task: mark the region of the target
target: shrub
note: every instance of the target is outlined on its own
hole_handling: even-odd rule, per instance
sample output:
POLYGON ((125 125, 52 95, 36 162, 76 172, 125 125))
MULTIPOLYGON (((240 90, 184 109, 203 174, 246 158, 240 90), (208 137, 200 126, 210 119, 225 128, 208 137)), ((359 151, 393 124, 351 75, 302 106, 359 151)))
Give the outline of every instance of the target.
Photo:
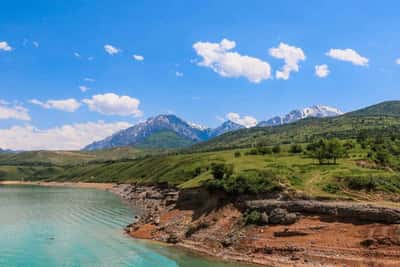
POLYGON ((222 163, 212 163, 211 166, 211 172, 214 178, 217 179, 222 179, 225 177, 229 177, 232 175, 233 171, 233 165, 230 165, 222 163))
POLYGON ((241 152, 239 151, 235 151, 234 156, 236 158, 241 157, 241 152))
POLYGON ((298 144, 292 144, 289 150, 290 153, 292 153, 296 154, 301 153, 303 152, 303 148, 302 145, 298 144))
POLYGON ((277 154, 281 152, 281 148, 280 145, 277 145, 273 147, 272 150, 273 153, 277 154))
POLYGON ((272 172, 266 171, 249 170, 241 173, 237 175, 227 177, 223 179, 216 179, 207 181, 206 184, 207 188, 211 190, 222 190, 228 193, 233 195, 242 194, 255 194, 272 192, 281 190, 281 188, 277 182, 275 176, 272 172))
POLYGON ((249 212, 244 215, 244 220, 246 225, 253 224, 259 224, 261 220, 261 213, 255 210, 249 212))
POLYGON ((338 193, 336 192, 340 191, 340 189, 338 185, 334 184, 327 184, 323 187, 323 191, 333 194, 338 193))

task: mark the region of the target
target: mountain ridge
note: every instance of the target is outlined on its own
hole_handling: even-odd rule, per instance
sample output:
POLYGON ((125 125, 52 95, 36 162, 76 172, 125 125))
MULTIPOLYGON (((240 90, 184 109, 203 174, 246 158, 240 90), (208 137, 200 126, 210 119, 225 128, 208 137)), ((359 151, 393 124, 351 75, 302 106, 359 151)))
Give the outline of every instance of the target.
MULTIPOLYGON (((214 129, 210 128, 186 121, 173 114, 162 114, 151 118, 145 121, 128 128, 120 131, 102 140, 94 142, 86 146, 82 150, 88 151, 102 149, 108 149, 117 147, 130 146, 148 148, 177 148, 186 147, 200 142, 204 142, 229 132, 245 129, 246 127, 231 120, 227 120, 214 129)), ((339 109, 327 106, 320 105, 316 105, 306 108, 293 110, 284 116, 280 117, 276 116, 267 121, 259 123, 256 127, 275 126, 295 122, 302 119, 312 117, 325 117, 343 114, 339 109)))

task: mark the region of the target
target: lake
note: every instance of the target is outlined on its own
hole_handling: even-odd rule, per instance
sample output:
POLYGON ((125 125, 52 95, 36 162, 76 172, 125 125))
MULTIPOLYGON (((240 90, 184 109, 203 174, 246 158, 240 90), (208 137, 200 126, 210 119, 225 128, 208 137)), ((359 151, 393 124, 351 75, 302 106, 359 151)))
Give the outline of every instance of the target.
POLYGON ((31 186, 8 186, 0 186, 0 266, 14 267, 73 266, 97 266, 174 267, 178 266, 203 267, 238 267, 242 265, 215 262, 190 255, 177 249, 136 240, 125 235, 122 228, 130 223, 135 214, 135 210, 123 204, 119 197, 109 192, 91 189, 31 186))

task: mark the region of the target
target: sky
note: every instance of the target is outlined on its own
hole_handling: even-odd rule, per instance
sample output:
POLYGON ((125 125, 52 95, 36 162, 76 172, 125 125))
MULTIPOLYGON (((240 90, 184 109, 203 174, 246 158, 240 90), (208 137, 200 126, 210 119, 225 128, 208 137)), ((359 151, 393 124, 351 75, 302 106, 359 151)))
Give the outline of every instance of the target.
POLYGON ((399 1, 290 1, 210 1, 155 1, 55 0, 27 1, 15 0, 3 2, 0 12, 0 147, 4 149, 25 150, 50 149, 79 149, 85 145, 158 114, 172 113, 190 122, 214 128, 224 120, 230 119, 249 127, 272 116, 285 114, 291 110, 318 104, 333 106, 346 112, 383 101, 399 99, 400 62, 399 1))

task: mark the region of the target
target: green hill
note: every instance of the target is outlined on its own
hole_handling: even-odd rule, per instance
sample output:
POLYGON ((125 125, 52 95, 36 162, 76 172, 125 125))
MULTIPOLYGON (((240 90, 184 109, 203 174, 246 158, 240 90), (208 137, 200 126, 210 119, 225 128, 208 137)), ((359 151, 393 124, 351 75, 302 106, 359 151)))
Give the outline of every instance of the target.
POLYGON ((258 145, 268 145, 298 143, 305 143, 322 137, 329 138, 336 137, 343 139, 355 138, 363 131, 368 131, 375 134, 389 135, 400 132, 400 101, 390 101, 381 103, 376 105, 345 114, 341 116, 329 118, 313 118, 300 120, 294 123, 271 127, 259 127, 240 130, 222 135, 209 141, 197 144, 191 147, 188 151, 210 151, 226 149, 252 147, 258 145))

